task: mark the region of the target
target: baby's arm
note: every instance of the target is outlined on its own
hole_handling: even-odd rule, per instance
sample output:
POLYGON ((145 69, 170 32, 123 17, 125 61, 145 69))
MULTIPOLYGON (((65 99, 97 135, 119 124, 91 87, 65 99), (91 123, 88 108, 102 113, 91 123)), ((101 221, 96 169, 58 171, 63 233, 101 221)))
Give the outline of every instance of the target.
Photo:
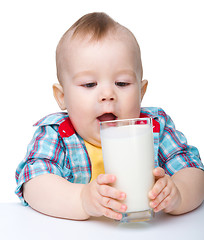
POLYGON ((59 176, 52 174, 45 174, 40 176, 33 178, 23 185, 23 192, 24 198, 32 208, 44 214, 56 217, 78 220, 83 220, 87 219, 91 216, 101 216, 103 215, 117 220, 121 219, 122 215, 115 211, 125 212, 127 207, 123 204, 118 201, 122 200, 126 197, 124 193, 108 185, 116 180, 115 176, 105 174, 99 175, 97 179, 88 184, 79 184, 71 183, 59 176))
POLYGON ((156 182, 152 190, 150 191, 149 196, 151 201, 150 205, 154 210, 156 212, 162 210, 165 212, 176 215, 188 212, 196 208, 203 202, 204 198, 204 173, 201 169, 193 168, 185 168, 180 170, 171 177, 165 174, 164 170, 161 168, 154 169, 154 173, 156 180, 156 182))

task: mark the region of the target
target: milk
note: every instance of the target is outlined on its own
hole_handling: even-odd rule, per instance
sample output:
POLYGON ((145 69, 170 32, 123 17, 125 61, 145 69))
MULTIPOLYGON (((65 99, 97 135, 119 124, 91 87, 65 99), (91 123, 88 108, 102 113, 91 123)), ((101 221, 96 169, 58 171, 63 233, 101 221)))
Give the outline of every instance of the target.
POLYGON ((142 211, 150 209, 149 204, 148 193, 151 189, 154 183, 154 178, 152 172, 154 168, 154 157, 153 134, 151 125, 145 124, 141 124, 137 125, 131 125, 115 127, 101 128, 101 139, 105 172, 107 173, 116 175, 117 180, 114 186, 118 189, 126 193, 127 197, 124 203, 128 206, 127 212, 133 212, 142 211))

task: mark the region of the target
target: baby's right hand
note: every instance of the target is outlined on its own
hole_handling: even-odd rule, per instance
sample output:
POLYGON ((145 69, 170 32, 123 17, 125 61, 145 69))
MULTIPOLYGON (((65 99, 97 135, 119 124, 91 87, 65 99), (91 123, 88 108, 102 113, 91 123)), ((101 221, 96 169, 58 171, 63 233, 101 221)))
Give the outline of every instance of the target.
POLYGON ((125 193, 120 191, 115 188, 108 185, 109 184, 113 183, 116 181, 116 177, 114 175, 106 174, 101 174, 94 180, 90 183, 85 185, 81 193, 82 203, 84 209, 86 213, 90 216, 96 216, 98 217, 103 215, 109 218, 116 219, 114 220, 119 220, 122 218, 122 214, 118 212, 125 212, 127 208, 127 206, 126 205, 121 203, 120 201, 125 199, 126 198, 126 194, 125 193))

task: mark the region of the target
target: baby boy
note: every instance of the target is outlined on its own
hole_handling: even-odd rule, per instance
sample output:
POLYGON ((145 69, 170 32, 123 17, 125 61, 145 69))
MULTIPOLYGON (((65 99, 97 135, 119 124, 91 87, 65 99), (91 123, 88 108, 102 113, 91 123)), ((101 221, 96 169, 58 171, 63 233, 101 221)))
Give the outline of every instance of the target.
POLYGON ((35 124, 38 127, 28 147, 26 157, 19 165, 16 171, 17 188, 16 193, 25 204, 42 213, 52 216, 71 219, 82 220, 87 219, 92 216, 105 216, 119 221, 122 217, 122 213, 129 209, 122 201, 127 197, 123 189, 116 189, 111 184, 117 181, 117 176, 104 173, 99 127, 100 121, 144 117, 152 117, 156 125, 154 133, 155 167, 153 172, 155 179, 155 183, 149 194, 150 206, 155 212, 162 211, 172 214, 180 214, 188 212, 199 206, 204 198, 204 168, 199 156, 198 150, 194 146, 189 146, 183 134, 176 130, 170 117, 160 108, 141 108, 141 102, 147 89, 148 81, 144 80, 139 46, 134 36, 128 29, 116 22, 104 13, 91 13, 80 18, 62 37, 57 47, 56 55, 57 75, 59 82, 53 86, 54 96, 60 108, 67 112, 56 113, 45 117, 35 124))

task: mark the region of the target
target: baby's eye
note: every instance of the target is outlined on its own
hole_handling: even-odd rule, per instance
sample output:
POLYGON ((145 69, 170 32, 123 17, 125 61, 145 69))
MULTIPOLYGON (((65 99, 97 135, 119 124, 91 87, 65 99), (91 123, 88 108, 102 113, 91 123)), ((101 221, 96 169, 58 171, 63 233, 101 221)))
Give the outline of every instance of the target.
POLYGON ((128 82, 116 82, 115 85, 121 87, 125 87, 131 84, 128 82))
POLYGON ((98 84, 95 82, 90 82, 92 83, 87 83, 82 85, 83 87, 88 88, 92 88, 96 86, 98 84))

